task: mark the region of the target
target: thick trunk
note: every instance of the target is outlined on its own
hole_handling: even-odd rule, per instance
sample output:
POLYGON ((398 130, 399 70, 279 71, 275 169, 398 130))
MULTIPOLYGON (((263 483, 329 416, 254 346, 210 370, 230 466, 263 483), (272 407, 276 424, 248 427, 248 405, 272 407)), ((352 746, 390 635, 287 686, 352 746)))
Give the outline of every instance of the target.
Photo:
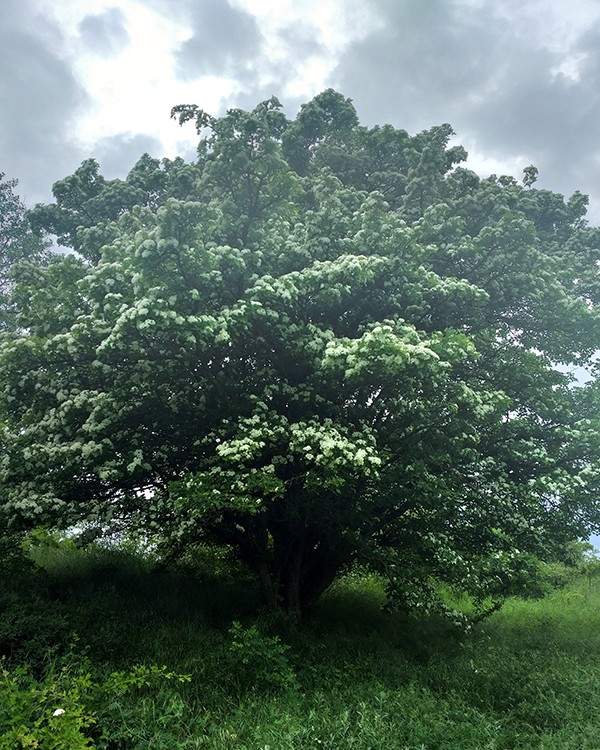
POLYGON ((330 550, 326 551, 322 545, 307 547, 304 541, 297 540, 289 549, 285 559, 278 565, 275 561, 269 566, 263 564, 256 567, 260 579, 266 605, 271 608, 284 610, 293 620, 300 620, 305 612, 311 608, 335 579, 343 564, 344 558, 330 550))
POLYGON ((304 612, 313 606, 351 557, 351 550, 344 542, 342 536, 330 533, 325 537, 320 529, 291 514, 281 513, 270 516, 260 516, 253 519, 238 519, 233 515, 226 524, 216 525, 212 532, 220 542, 234 545, 241 560, 254 570, 260 582, 265 603, 271 609, 284 610, 292 619, 299 620, 304 612))
POLYGON ((342 566, 342 561, 337 559, 333 559, 328 561, 323 560, 312 569, 307 572, 303 585, 303 607, 307 609, 313 606, 324 592, 326 591, 336 578, 342 566))
POLYGON ((259 578, 265 602, 268 608, 274 610, 279 606, 279 600, 276 582, 275 582, 267 564, 260 560, 255 567, 259 578))
POLYGON ((281 579, 282 586, 281 595, 285 608, 290 617, 295 620, 299 620, 303 609, 302 594, 304 553, 304 540, 299 538, 293 546, 292 552, 289 558, 288 564, 281 579))

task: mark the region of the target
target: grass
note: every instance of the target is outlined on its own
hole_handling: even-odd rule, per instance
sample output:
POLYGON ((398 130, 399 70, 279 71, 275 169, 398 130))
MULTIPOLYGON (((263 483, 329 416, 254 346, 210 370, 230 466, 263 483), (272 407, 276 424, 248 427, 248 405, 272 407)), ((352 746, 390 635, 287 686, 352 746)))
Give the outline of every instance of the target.
MULTIPOLYGON (((600 746, 600 579, 582 579, 540 601, 512 601, 469 636, 460 636, 441 621, 414 621, 381 612, 382 590, 377 579, 355 576, 339 583, 328 594, 312 617, 296 631, 284 631, 264 617, 256 619, 257 594, 251 582, 201 568, 199 573, 154 573, 143 558, 120 551, 80 550, 62 546, 36 552, 47 573, 34 597, 40 628, 8 651, 7 672, 28 664, 33 674, 23 691, 50 679, 71 681, 72 686, 87 672, 98 689, 83 685, 80 701, 96 722, 85 729, 97 747, 115 750, 172 750, 197 748, 255 750, 367 749, 438 750, 598 750, 600 746), (139 664, 165 666, 165 671, 137 682, 126 675, 139 664), (48 642, 43 636, 46 614, 52 612, 52 637, 59 647, 47 658, 48 642), (231 622, 240 621, 244 627, 232 631, 231 622)), ((44 743, 39 749, 72 750, 73 745, 44 743)), ((2 745, 0 750, 11 750, 29 745, 2 745)), ((21 589, 21 602, 31 594, 21 589)))

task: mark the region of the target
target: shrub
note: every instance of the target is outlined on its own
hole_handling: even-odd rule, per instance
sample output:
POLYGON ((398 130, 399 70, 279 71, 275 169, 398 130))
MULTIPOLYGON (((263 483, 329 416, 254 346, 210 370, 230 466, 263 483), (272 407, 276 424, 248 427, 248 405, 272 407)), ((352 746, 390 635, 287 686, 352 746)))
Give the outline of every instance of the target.
POLYGON ((288 660, 289 648, 278 636, 265 634, 256 625, 244 627, 236 620, 229 629, 228 657, 229 672, 239 687, 270 691, 293 689, 297 684, 295 673, 288 660))
POLYGON ((0 559, 2 566, 2 574, 0 577, 0 585, 3 589, 8 586, 14 587, 20 585, 25 578, 29 578, 34 571, 35 567, 33 563, 24 552, 23 545, 23 537, 16 535, 2 534, 0 531, 0 559))
POLYGON ((101 750, 132 747, 135 738, 139 738, 146 723, 148 711, 160 704, 161 724, 176 725, 186 705, 174 688, 189 681, 191 677, 170 671, 165 667, 154 665, 138 665, 128 671, 118 671, 101 676, 93 673, 91 666, 85 659, 75 663, 72 656, 52 665, 44 677, 38 680, 22 667, 9 671, 5 669, 0 672, 0 750, 23 750, 31 748, 38 750, 81 750, 92 747, 101 750))
POLYGON ((11 672, 4 669, 0 672, 0 750, 24 750, 32 747, 38 750, 82 750, 93 747, 88 732, 95 719, 86 709, 82 700, 82 691, 89 687, 89 677, 85 675, 72 676, 67 669, 49 672, 43 680, 37 682, 25 669, 20 668, 11 672))
MULTIPOLYGON (((97 727, 94 737, 98 750, 146 746, 147 741, 152 748, 164 747, 157 739, 157 732, 163 736, 166 730, 178 725, 187 706, 176 688, 190 681, 191 676, 170 671, 165 666, 151 665, 136 665, 130 670, 113 672, 92 686, 87 699, 96 719, 97 727), (157 726, 149 727, 150 722, 157 726)), ((169 731, 167 740, 173 736, 169 731)), ((173 747, 167 743, 165 747, 173 747)))
POLYGON ((43 571, 39 570, 24 551, 22 539, 16 536, 0 536, 0 558, 2 562, 2 575, 0 579, 0 656, 6 657, 10 660, 27 657, 30 665, 34 669, 38 667, 48 653, 69 640, 69 630, 65 619, 48 595, 48 580, 43 571))
POLYGON ((66 619, 54 604, 37 595, 27 597, 15 592, 0 592, 0 655, 12 660, 21 660, 26 658, 30 666, 35 669, 39 668, 46 657, 68 643, 71 634, 66 619))

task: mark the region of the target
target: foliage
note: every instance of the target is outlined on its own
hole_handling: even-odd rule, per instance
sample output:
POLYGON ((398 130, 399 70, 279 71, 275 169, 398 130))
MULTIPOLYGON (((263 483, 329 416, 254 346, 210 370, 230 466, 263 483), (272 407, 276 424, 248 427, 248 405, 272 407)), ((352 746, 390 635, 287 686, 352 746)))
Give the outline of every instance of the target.
POLYGON ((39 670, 56 649, 68 642, 70 635, 67 623, 49 595, 49 581, 44 572, 36 566, 24 552, 22 539, 16 536, 2 536, 0 540, 0 557, 2 568, 0 578, 0 658, 17 659, 26 660, 32 669, 39 670))
POLYGON ((51 655, 67 643, 71 635, 65 620, 57 609, 55 602, 49 601, 38 591, 20 592, 13 590, 8 592, 4 587, 0 594, 0 656, 12 659, 26 659, 32 668, 39 671, 51 655))
MULTIPOLYGON (((86 669, 68 662, 61 667, 50 669, 43 679, 36 681, 22 667, 11 671, 3 670, 0 676, 0 726, 3 730, 0 742, 0 750, 13 750, 31 748, 42 750, 74 750, 131 747, 138 729, 133 733, 125 720, 140 719, 131 710, 135 697, 175 682, 181 684, 189 682, 190 677, 168 671, 165 667, 137 665, 128 671, 112 672, 106 676, 93 678, 88 664, 86 669)), ((168 720, 177 720, 177 716, 169 715, 168 720)))
POLYGON ((69 581, 69 595, 53 604, 81 636, 73 651, 52 657, 43 673, 34 676, 24 665, 6 664, 0 682, 0 748, 10 750, 26 747, 16 737, 37 741, 39 750, 95 747, 104 750, 183 750, 235 748, 370 750, 375 747, 450 750, 594 750, 600 730, 600 579, 581 577, 541 600, 512 600, 465 638, 436 617, 406 618, 399 613, 385 614, 380 607, 385 598, 381 579, 355 572, 335 583, 301 628, 291 629, 281 641, 287 665, 294 664, 294 683, 281 690, 262 681, 270 675, 243 666, 237 654, 259 665, 262 653, 270 663, 279 664, 271 638, 251 627, 230 626, 232 621, 246 621, 239 593, 220 580, 200 581, 191 589, 184 580, 157 576, 138 563, 135 582, 129 582, 130 568, 122 556, 123 571, 109 575, 98 550, 96 576, 87 559, 77 578, 73 575, 86 551, 73 547, 46 561, 54 581, 69 581), (105 620, 118 623, 113 632, 103 630, 105 620), (232 652, 233 638, 244 646, 232 652))
POLYGON ((70 679, 68 672, 50 673, 41 681, 36 681, 22 668, 11 672, 4 670, 0 673, 0 746, 1 750, 24 750, 28 748, 38 748, 42 750, 82 750, 93 747, 87 731, 94 721, 83 706, 81 692, 89 683, 88 678, 70 679))
POLYGON ((386 576, 390 601, 404 608, 432 611, 439 580, 469 593, 484 606, 529 585, 534 561, 560 559, 566 544, 598 527, 599 433, 596 386, 576 389, 557 365, 588 364, 599 343, 599 231, 585 224, 586 199, 536 189, 530 167, 523 186, 507 176, 482 179, 460 166, 465 150, 448 146, 453 130, 445 124, 412 136, 391 126, 361 127, 350 100, 328 90, 304 106, 294 121, 288 121, 274 97, 249 112, 236 109, 217 119, 188 104, 173 109, 180 122, 195 121, 200 137, 196 163, 142 158, 125 180, 105 181, 91 159, 54 187, 56 203, 35 208, 30 220, 80 253, 58 258, 21 280, 15 291, 20 331, 0 348, 0 408, 3 416, 2 511, 11 526, 97 524, 113 530, 140 529, 167 554, 176 555, 197 544, 219 544, 233 551, 260 579, 267 602, 297 615, 313 604, 339 574, 359 562, 386 576))
POLYGON ((56 235, 60 244, 72 248, 89 261, 96 262, 100 260, 102 247, 115 239, 119 233, 115 222, 126 213, 136 207, 154 210, 169 198, 186 199, 193 191, 197 170, 180 159, 159 161, 145 154, 138 161, 125 180, 107 180, 100 174, 98 163, 92 159, 85 160, 74 174, 54 184, 53 191, 56 203, 50 205, 38 204, 29 214, 29 220, 34 228, 46 230, 56 235))
POLYGON ((14 327, 14 307, 11 300, 11 289, 19 269, 24 262, 33 262, 38 263, 44 259, 47 245, 43 233, 33 230, 24 206, 15 192, 17 181, 8 179, 4 173, 0 172, 0 334, 14 327))
POLYGON ((256 625, 245 628, 238 622, 234 622, 229 631, 230 641, 228 647, 229 654, 231 658, 230 669, 239 685, 259 689, 268 690, 289 689, 296 686, 296 680, 294 672, 288 661, 289 647, 284 644, 279 637, 262 633, 256 625))

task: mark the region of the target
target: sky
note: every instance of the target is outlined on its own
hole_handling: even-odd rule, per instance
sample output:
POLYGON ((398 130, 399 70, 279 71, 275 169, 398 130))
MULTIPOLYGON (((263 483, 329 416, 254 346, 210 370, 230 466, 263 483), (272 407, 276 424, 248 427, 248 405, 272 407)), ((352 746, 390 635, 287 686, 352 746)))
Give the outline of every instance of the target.
POLYGON ((388 122, 412 132, 449 121, 469 153, 468 165, 482 175, 505 173, 520 177, 524 166, 534 163, 540 171, 539 185, 570 194, 577 188, 591 195, 590 220, 600 224, 600 140, 596 137, 600 120, 600 1, 594 0, 385 0, 30 0, 0 0, 0 171, 20 180, 19 191, 27 204, 48 200, 53 182, 72 172, 84 158, 97 157, 107 177, 124 176, 140 155, 193 157, 196 139, 192 125, 180 129, 168 116, 172 105, 194 102, 215 115, 233 106, 250 107, 275 94, 290 115, 318 92, 331 85, 353 99, 364 124, 388 122))

